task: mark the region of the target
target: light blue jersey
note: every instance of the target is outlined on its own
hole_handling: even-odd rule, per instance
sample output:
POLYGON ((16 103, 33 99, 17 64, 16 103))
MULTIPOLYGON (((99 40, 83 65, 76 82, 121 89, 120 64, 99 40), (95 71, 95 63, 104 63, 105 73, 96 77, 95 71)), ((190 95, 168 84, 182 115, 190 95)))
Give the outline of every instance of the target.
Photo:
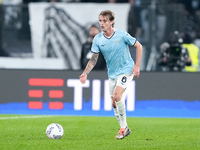
POLYGON ((135 44, 136 40, 134 37, 130 36, 127 32, 116 29, 115 30, 115 31, 111 37, 109 38, 106 37, 102 32, 96 35, 93 41, 91 51, 95 53, 99 53, 101 51, 105 59, 107 65, 108 73, 108 77, 111 79, 116 79, 119 75, 124 74, 130 74, 134 66, 134 62, 132 58, 131 57, 129 50, 129 45, 132 46, 135 44))

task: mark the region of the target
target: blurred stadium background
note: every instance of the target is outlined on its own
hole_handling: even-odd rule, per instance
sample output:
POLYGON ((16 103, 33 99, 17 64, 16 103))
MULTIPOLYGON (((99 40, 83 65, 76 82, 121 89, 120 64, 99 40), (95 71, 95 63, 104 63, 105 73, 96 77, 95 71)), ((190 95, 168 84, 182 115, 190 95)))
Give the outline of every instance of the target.
MULTIPOLYGON (((113 10, 116 15, 116 28, 128 31, 132 35, 136 37, 143 45, 144 49, 141 68, 141 77, 133 81, 124 97, 126 99, 128 116, 157 117, 165 117, 200 118, 200 76, 199 72, 163 72, 157 62, 160 55, 160 45, 168 40, 169 33, 176 31, 183 33, 188 32, 192 38, 192 42, 199 47, 200 35, 200 0, 136 0, 133 6, 128 0, 112 2, 104 1, 84 1, 79 0, 75 1, 65 0, 56 1, 38 0, 1 0, 0 9, 0 114, 41 114, 74 115, 113 116, 110 100, 107 91, 107 77, 106 70, 93 71, 90 75, 88 81, 84 86, 80 84, 78 78, 81 73, 80 63, 81 51, 81 46, 88 38, 88 32, 90 25, 98 22, 98 15, 102 10, 109 9, 113 10)), ((135 53, 131 48, 131 54, 134 60, 135 53)))

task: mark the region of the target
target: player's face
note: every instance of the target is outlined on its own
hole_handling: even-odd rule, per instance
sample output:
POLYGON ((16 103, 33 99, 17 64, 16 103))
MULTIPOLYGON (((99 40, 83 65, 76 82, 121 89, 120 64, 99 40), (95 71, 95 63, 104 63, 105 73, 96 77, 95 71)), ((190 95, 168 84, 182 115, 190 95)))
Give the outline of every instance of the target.
POLYGON ((113 21, 110 21, 108 17, 109 16, 104 16, 100 15, 99 18, 99 23, 102 31, 105 32, 111 28, 112 28, 113 21))

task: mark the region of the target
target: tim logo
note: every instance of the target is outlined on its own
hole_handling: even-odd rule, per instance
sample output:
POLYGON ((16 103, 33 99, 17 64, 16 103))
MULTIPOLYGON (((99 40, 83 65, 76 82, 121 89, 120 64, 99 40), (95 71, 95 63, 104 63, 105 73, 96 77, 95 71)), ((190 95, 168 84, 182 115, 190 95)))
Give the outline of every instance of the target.
MULTIPOLYGON (((53 79, 35 78, 30 78, 28 82, 30 87, 40 87, 38 88, 47 87, 52 87, 52 89, 55 87, 63 87, 64 83, 64 80, 62 79, 53 79)), ((28 93, 28 96, 31 98, 43 98, 43 94, 44 94, 42 89, 36 89, 38 90, 32 89, 30 89, 28 93)), ((48 93, 49 98, 57 98, 55 99, 63 98, 64 94, 64 92, 62 90, 49 90, 48 93)), ((29 109, 42 109, 43 107, 43 102, 39 101, 30 101, 28 104, 29 109)), ((51 109, 63 109, 63 103, 61 102, 49 102, 48 106, 50 110, 51 109)))

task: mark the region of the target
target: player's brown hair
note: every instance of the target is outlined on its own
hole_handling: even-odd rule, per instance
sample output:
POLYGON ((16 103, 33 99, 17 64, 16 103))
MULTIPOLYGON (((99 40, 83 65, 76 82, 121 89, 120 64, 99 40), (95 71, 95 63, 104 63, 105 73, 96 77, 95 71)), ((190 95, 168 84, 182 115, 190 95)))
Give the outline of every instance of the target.
MULTIPOLYGON (((113 12, 109 10, 106 10, 102 11, 99 15, 100 17, 100 15, 104 16, 108 16, 109 20, 112 21, 116 20, 115 19, 115 15, 114 12, 113 12)), ((114 22, 113 22, 112 27, 114 27, 114 22)))

